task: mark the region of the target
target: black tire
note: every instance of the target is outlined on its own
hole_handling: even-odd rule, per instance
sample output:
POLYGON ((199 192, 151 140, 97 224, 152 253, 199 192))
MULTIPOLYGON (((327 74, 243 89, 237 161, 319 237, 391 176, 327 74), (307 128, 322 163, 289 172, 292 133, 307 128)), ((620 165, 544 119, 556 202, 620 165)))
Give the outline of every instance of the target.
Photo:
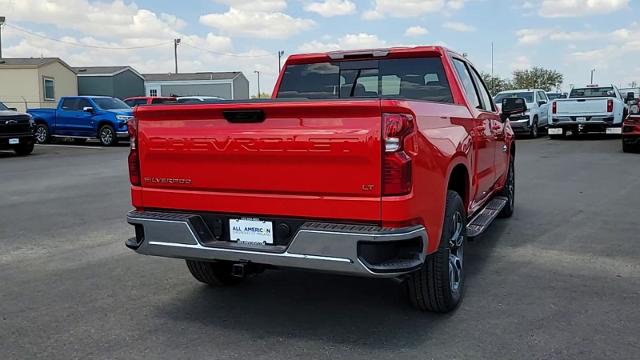
POLYGON ((529 137, 533 139, 535 139, 537 138, 539 134, 538 123, 538 118, 536 117, 534 117, 533 123, 530 130, 529 137))
POLYGON ((116 133, 114 129, 111 125, 103 125, 99 130, 98 134, 98 138, 103 146, 112 146, 116 145, 118 141, 116 133))
POLYGON ((508 200, 507 204, 498 215, 501 218, 508 218, 512 216, 515 208, 515 162, 514 155, 511 155, 507 177, 507 181, 503 190, 501 191, 500 196, 505 196, 508 200))
POLYGON ((436 252, 428 256, 423 266, 409 276, 405 283, 409 299, 413 306, 419 310, 446 313, 455 309, 461 302, 464 292, 464 245, 466 241, 466 230, 467 220, 462 199, 459 194, 453 191, 448 191, 447 195, 444 224, 439 247, 436 252))
POLYGON ((626 153, 635 153, 640 152, 640 146, 635 145, 635 147, 633 144, 625 143, 623 140, 622 146, 623 152, 626 153))
POLYGON ((81 145, 86 143, 87 141, 87 139, 85 138, 74 138, 73 141, 74 144, 81 145))
POLYGON ((237 285, 242 282, 245 278, 236 277, 232 276, 232 269, 233 263, 225 261, 217 261, 209 262, 186 260, 187 266, 190 272, 195 279, 203 283, 216 287, 237 285))
POLYGON ((32 153, 34 149, 34 143, 33 142, 29 143, 21 144, 14 148, 14 152, 19 156, 24 156, 28 155, 32 153))
POLYGON ((36 125, 35 132, 35 139, 38 144, 46 144, 51 142, 51 136, 47 125, 43 123, 41 123, 36 125))

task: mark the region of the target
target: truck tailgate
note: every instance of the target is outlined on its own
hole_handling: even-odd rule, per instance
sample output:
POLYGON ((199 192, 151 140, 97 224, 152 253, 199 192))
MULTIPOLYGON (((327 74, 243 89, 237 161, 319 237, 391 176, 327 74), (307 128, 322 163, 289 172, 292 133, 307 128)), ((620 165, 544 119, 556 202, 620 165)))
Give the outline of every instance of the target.
POLYGON ((601 114, 607 112, 607 103, 608 99, 604 98, 594 98, 592 99, 575 99, 557 100, 557 114, 561 115, 566 114, 601 114))
POLYGON ((379 221, 380 213, 381 163, 381 120, 380 103, 378 99, 359 101, 289 102, 170 105, 139 107, 137 111, 139 147, 142 181, 142 201, 145 208, 194 210, 255 215, 291 215, 318 218, 351 218, 355 220, 379 221), (265 118, 261 121, 256 119, 242 121, 256 116, 265 118))

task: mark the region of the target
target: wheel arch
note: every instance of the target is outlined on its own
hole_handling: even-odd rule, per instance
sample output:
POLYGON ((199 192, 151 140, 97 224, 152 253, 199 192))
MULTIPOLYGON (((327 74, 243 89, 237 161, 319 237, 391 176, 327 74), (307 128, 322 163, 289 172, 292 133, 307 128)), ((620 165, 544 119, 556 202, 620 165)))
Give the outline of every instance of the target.
POLYGON ((466 164, 462 163, 458 163, 454 165, 449 173, 449 176, 447 182, 447 191, 451 190, 457 192, 461 197, 466 208, 468 208, 468 203, 469 205, 471 191, 470 186, 470 173, 466 164))
POLYGON ((112 121, 106 119, 102 119, 98 121, 96 129, 96 137, 99 138, 100 136, 100 129, 106 125, 107 125, 111 126, 114 130, 115 132, 115 127, 112 121))

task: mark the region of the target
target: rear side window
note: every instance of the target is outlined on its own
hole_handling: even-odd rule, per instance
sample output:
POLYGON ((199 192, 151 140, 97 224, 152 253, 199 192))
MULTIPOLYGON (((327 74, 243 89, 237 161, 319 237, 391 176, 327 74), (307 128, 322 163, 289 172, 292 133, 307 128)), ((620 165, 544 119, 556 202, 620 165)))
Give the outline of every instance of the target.
POLYGON ((67 98, 65 99, 64 99, 61 105, 61 109, 67 111, 73 111, 78 110, 77 103, 78 105, 78 102, 76 98, 67 98))
POLYGON ((285 70, 277 97, 281 99, 330 99, 353 98, 391 98, 449 103, 453 102, 450 87, 443 68, 440 58, 411 58, 407 59, 396 59, 353 61, 296 65, 289 65, 285 70))
POLYGON ((474 85, 470 74, 464 62, 457 59, 453 59, 455 69, 462 83, 463 89, 470 104, 472 106, 477 109, 481 108, 481 106, 477 92, 474 85))

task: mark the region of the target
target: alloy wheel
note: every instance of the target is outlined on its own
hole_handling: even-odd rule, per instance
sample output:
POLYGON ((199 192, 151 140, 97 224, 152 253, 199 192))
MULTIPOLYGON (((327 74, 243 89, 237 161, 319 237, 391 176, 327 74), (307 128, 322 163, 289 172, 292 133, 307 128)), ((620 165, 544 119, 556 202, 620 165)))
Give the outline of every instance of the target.
POLYGON ((101 131, 100 138, 102 143, 106 145, 108 145, 112 143, 113 139, 113 134, 110 128, 103 128, 101 131))
POLYGON ((47 129, 45 127, 41 126, 39 126, 36 130, 36 141, 37 139, 38 143, 42 143, 46 142, 48 135, 47 129))
POLYGON ((456 293, 460 291, 461 285, 463 278, 463 268, 464 246, 464 227, 462 215, 460 212, 456 212, 453 216, 453 232, 449 242, 449 278, 451 291, 456 293))

